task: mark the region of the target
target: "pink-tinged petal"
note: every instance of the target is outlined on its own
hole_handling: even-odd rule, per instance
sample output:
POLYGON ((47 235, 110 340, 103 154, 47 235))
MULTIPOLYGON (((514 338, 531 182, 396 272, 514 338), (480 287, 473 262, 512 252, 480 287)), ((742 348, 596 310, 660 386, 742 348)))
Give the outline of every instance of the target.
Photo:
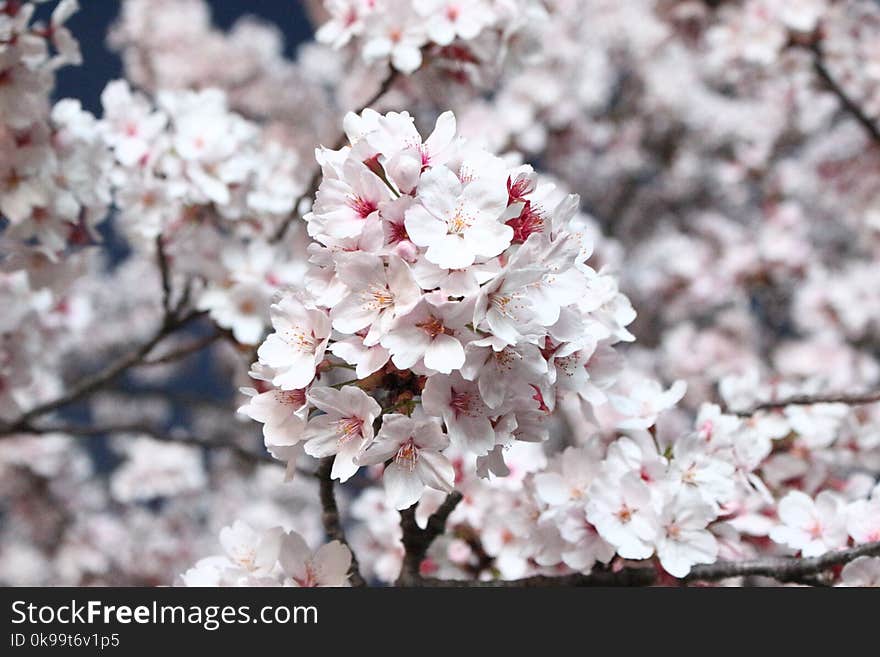
POLYGON ((437 334, 425 351, 424 360, 425 366, 429 368, 448 375, 454 370, 461 368, 465 361, 464 349, 459 341, 450 335, 437 334))
POLYGON ((314 356, 299 353, 289 359, 287 365, 288 369, 280 372, 273 378, 272 383, 283 390, 296 390, 305 388, 312 382, 315 376, 316 368, 316 364, 314 356))
POLYGON ((273 569, 279 557, 284 534, 282 527, 275 527, 268 530, 262 537, 257 547, 254 564, 260 569, 265 571, 269 571, 273 569))
POLYGON ((445 46, 451 44, 455 38, 456 34, 455 27, 452 23, 441 16, 437 16, 430 20, 427 25, 428 35, 433 42, 441 46, 445 46))
POLYGON ((362 453, 365 446, 364 441, 355 439, 349 439, 341 444, 338 448, 331 472, 331 477, 338 480, 342 483, 346 481, 354 475, 360 467, 357 461, 362 453))
POLYGON ((510 244, 513 237, 513 231, 511 227, 496 221, 482 221, 475 224, 465 232, 464 239, 468 249, 472 249, 475 253, 484 257, 493 257, 502 253, 510 244))
POLYGON ((456 208, 459 197, 462 193, 462 185, 457 175, 446 166, 437 166, 429 169, 422 175, 418 188, 418 197, 422 204, 431 214, 442 219, 452 215, 456 208))
POLYGON ((361 252, 341 253, 336 259, 336 272, 342 281, 352 290, 362 290, 372 285, 385 286, 385 271, 383 260, 377 256, 361 252))
POLYGON ((473 417, 464 416, 447 422, 448 433, 451 440, 463 448, 479 456, 487 454, 495 445, 495 433, 489 420, 485 416, 473 417))
POLYGON ((461 196, 469 209, 480 212, 484 218, 494 220, 498 219, 507 207, 508 196, 505 178, 497 178, 493 176, 489 178, 480 178, 471 182, 462 189, 461 196))
POLYGON ((399 510, 405 509, 418 502, 421 497, 425 487, 420 477, 414 470, 392 463, 385 470, 383 474, 383 481, 389 504, 399 510))
POLYGON ((349 412, 346 402, 346 398, 342 395, 340 391, 330 387, 316 385, 308 391, 307 396, 309 402, 325 413, 343 416, 349 412))
POLYGON ((454 489, 455 473, 454 468, 450 461, 443 455, 437 452, 429 450, 421 450, 416 464, 415 471, 423 483, 429 487, 444 492, 450 492, 454 489))
POLYGON ((302 439, 306 423, 306 418, 293 414, 291 414, 285 421, 277 424, 265 424, 263 428, 263 434, 267 443, 279 446, 291 446, 297 444, 302 439))
POLYGON ((815 509, 813 501, 809 496, 800 491, 791 491, 781 500, 778 506, 778 514, 781 521, 790 526, 802 528, 806 528, 815 522, 815 509))
POLYGON ((432 214, 422 205, 414 205, 406 211, 404 223, 408 236, 414 244, 425 247, 444 236, 448 230, 445 222, 432 214))
POLYGON ((381 338, 381 345, 388 349, 392 356, 395 366, 401 369, 408 369, 414 366, 423 355, 430 344, 431 340, 425 331, 416 327, 406 327, 394 330, 381 338))
MULTIPOLYGON (((362 419, 369 424, 381 412, 381 408, 376 401, 361 389, 356 386, 349 385, 343 387, 339 392, 345 409, 349 409, 345 413, 362 419)), ((367 426, 364 426, 364 434, 366 435, 367 426)))
POLYGON ((315 554, 312 560, 312 568, 315 579, 318 586, 344 586, 348 579, 348 575, 352 560, 351 550, 339 541, 333 541, 320 547, 315 554))
POLYGON ((336 420, 327 415, 323 415, 314 418, 309 421, 302 437, 305 442, 304 450, 307 454, 316 458, 323 458, 335 454, 338 450, 340 437, 336 428, 336 420))
POLYGON ((258 349, 258 357, 261 362, 273 368, 287 367, 290 361, 298 352, 277 333, 273 333, 268 336, 258 349))
POLYGON ((450 111, 446 111, 441 114, 436 121, 434 130, 424 143, 424 150, 432 157, 446 149, 453 141, 457 129, 455 115, 450 111))
POLYGON ((389 38, 377 37, 368 40, 364 45, 362 55, 366 61, 373 61, 387 57, 391 54, 393 44, 389 38))
POLYGON ((400 446, 399 442, 392 440, 377 440, 362 454, 358 458, 359 465, 368 466, 383 463, 396 455, 400 446))
POLYGON ((365 328, 374 322, 379 317, 379 310, 376 306, 365 301, 360 294, 351 293, 344 298, 331 310, 332 327, 345 334, 353 334, 365 328))
POLYGON ((282 537, 281 546, 278 560, 285 574, 294 580, 305 581, 308 575, 307 566, 311 558, 311 551, 309 547, 302 536, 295 532, 289 532, 282 537))
POLYGON ((254 395, 249 402, 238 409, 238 412, 246 415, 255 421, 268 424, 280 424, 287 418, 294 409, 278 401, 277 396, 277 391, 271 389, 270 391, 254 395))
POLYGON ((435 418, 426 418, 428 419, 413 423, 413 429, 411 434, 416 440, 416 444, 421 448, 434 451, 439 451, 445 449, 449 444, 449 440, 443 431, 440 422, 435 418))
POLYGON ((403 73, 408 74, 415 72, 422 65, 422 56, 420 48, 415 46, 403 46, 399 45, 393 49, 392 57, 392 61, 395 68, 403 73))
POLYGON ((356 375, 359 379, 363 379, 377 371, 383 367, 388 362, 390 355, 387 349, 378 345, 370 347, 356 368, 356 375))

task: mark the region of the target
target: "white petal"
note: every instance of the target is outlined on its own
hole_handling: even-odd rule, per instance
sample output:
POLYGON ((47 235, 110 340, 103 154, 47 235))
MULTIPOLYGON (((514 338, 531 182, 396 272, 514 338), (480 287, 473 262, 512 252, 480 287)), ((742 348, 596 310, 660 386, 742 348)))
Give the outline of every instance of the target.
POLYGON ((409 507, 418 502, 424 490, 424 485, 421 479, 415 471, 400 467, 393 462, 384 470, 383 480, 388 501, 395 509, 401 510, 409 507))
POLYGON ((459 369, 464 364, 465 358, 464 350, 460 342, 454 337, 441 333, 435 337, 428 346, 425 352, 424 361, 425 366, 442 373, 448 374, 455 370, 459 369))
POLYGON ((312 559, 313 572, 319 586, 342 586, 346 583, 352 560, 351 550, 339 541, 333 541, 320 547, 312 559))

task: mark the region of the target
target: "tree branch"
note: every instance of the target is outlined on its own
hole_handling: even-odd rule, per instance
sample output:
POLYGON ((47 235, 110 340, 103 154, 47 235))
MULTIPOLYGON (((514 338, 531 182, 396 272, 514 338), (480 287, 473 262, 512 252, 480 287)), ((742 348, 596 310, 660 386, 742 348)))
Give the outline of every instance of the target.
POLYGON ((808 558, 786 557, 770 557, 751 560, 727 562, 723 561, 710 564, 695 566, 684 581, 716 581, 732 577, 745 576, 763 576, 772 578, 780 582, 800 582, 840 565, 844 565, 861 556, 880 556, 880 541, 842 550, 830 552, 818 557, 808 558))
POLYGON ((321 460, 315 476, 319 479, 320 493, 320 499, 322 510, 322 522, 327 536, 332 540, 337 540, 348 547, 352 557, 350 575, 350 581, 354 587, 366 587, 366 582, 360 572, 358 560, 347 540, 343 529, 334 491, 334 482, 331 476, 333 462, 335 457, 331 456, 321 460))
POLYGON ((169 263, 164 248, 163 236, 161 234, 156 237, 155 241, 157 261, 161 277, 162 291, 162 303, 165 321, 170 323, 174 314, 171 305, 171 298, 172 294, 171 285, 171 277, 169 263))
POLYGON ((424 529, 419 527, 415 517, 416 504, 406 509, 400 511, 402 538, 405 553, 400 573, 396 583, 400 586, 414 586, 423 585, 424 581, 420 574, 420 566, 434 540, 445 533, 448 518, 462 499, 462 495, 457 490, 449 493, 439 508, 430 516, 424 529))
POLYGON ((825 85, 838 99, 844 109, 861 125, 876 144, 880 145, 880 128, 864 111, 860 106, 842 87, 827 68, 819 41, 817 39, 807 47, 813 54, 813 66, 816 73, 825 85))
POLYGON ((147 341, 98 372, 81 380, 79 384, 72 387, 66 393, 55 399, 38 405, 23 413, 20 417, 8 424, 0 425, 0 436, 19 432, 25 429, 33 419, 74 403, 115 379, 128 369, 141 362, 159 342, 172 333, 206 313, 193 311, 185 316, 168 321, 163 321, 161 325, 147 341))
POLYGON ((135 365, 140 366, 151 366, 162 365, 178 361, 196 353, 209 346, 221 338, 225 336, 225 332, 221 330, 216 330, 210 334, 189 344, 160 356, 151 359, 145 358, 140 362, 135 365))
POLYGON ((512 580, 448 580, 429 578, 421 578, 418 584, 426 587, 449 588, 469 587, 478 588, 534 588, 557 587, 637 587, 648 586, 656 582, 657 576, 656 570, 652 567, 634 567, 622 569, 616 572, 610 571, 597 571, 588 575, 580 574, 573 574, 558 576, 536 576, 512 580))
MULTIPOLYGON (((726 561, 694 566, 689 575, 681 579, 682 584, 697 581, 712 582, 734 577, 753 576, 764 576, 782 583, 799 583, 814 586, 827 586, 826 582, 816 577, 833 568, 846 564, 862 556, 880 556, 880 542, 873 542, 848 549, 831 552, 815 558, 785 557, 772 557, 740 561, 726 561)), ((615 571, 596 571, 587 575, 573 574, 558 576, 536 576, 513 580, 491 580, 481 581, 420 578, 413 584, 431 587, 476 587, 480 588, 527 587, 649 586, 657 582, 658 572, 654 566, 634 566, 615 571)))
POLYGON ((485 571, 491 568, 494 563, 494 557, 487 553, 478 533, 474 528, 467 524, 460 524, 455 527, 454 533, 455 537, 464 541, 469 547, 477 562, 472 565, 468 564, 468 568, 474 577, 478 577, 485 571))
POLYGON ((728 412, 741 417, 749 417, 760 411, 773 410, 795 405, 831 404, 836 403, 856 406, 880 402, 880 390, 867 393, 820 395, 797 395, 779 400, 762 402, 746 410, 728 410, 728 412))

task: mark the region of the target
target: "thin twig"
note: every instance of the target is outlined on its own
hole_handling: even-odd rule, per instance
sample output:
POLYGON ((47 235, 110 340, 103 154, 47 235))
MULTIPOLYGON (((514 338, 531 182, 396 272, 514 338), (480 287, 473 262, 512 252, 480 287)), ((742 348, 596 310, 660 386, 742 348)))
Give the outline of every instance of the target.
POLYGON ((360 572, 358 560, 347 540, 343 529, 334 491, 334 482, 331 476, 333 462, 335 457, 331 456, 321 460, 315 476, 319 479, 320 491, 320 499, 322 510, 322 522, 328 538, 332 540, 337 540, 348 547, 352 557, 350 573, 350 581, 353 587, 366 587, 366 582, 360 572))
POLYGON ((160 356, 151 359, 145 358, 136 366, 152 366, 168 364, 182 359, 199 352, 226 335, 223 331, 217 330, 212 333, 184 346, 160 356))
POLYGON ((866 131, 870 137, 876 144, 880 144, 880 129, 875 121, 870 118, 861 107, 843 88, 827 68, 819 41, 817 40, 808 46, 809 50, 813 53, 813 66, 816 73, 826 86, 838 99, 842 106, 866 131))
POLYGON ((472 573, 475 578, 480 576, 484 571, 488 570, 494 565, 495 558, 487 553, 478 533, 474 528, 467 524, 461 524, 455 528, 455 536, 465 542, 469 547, 476 560, 475 565, 468 564, 467 569, 472 573))
POLYGON ((880 402, 880 390, 867 393, 823 395, 798 395, 774 401, 762 402, 748 409, 740 410, 728 410, 729 413, 742 417, 749 417, 761 411, 774 410, 794 405, 798 406, 820 404, 844 404, 854 406, 880 402))
MULTIPOLYGON (((292 223, 300 217, 298 208, 305 199, 313 197, 317 191, 320 183, 322 171, 319 165, 314 171, 304 191, 294 202, 292 212, 275 232, 270 241, 275 244, 283 239, 292 223)), ((398 78, 398 74, 396 70, 390 68, 388 73, 377 90, 370 98, 352 112, 359 114, 374 104, 389 91, 398 78)), ((338 150, 346 144, 346 136, 343 132, 334 145, 333 150, 338 150)))
POLYGON ((441 505, 429 518, 423 533, 430 545, 437 538, 445 533, 446 529, 446 524, 449 517, 463 498, 462 494, 457 491, 450 492, 441 505))
POLYGON ((130 368, 139 363, 151 352, 153 348, 167 336, 205 314, 206 313, 195 311, 169 322, 165 320, 147 341, 93 375, 85 378, 56 399, 35 406, 10 423, 0 426, 0 436, 18 432, 30 424, 31 420, 74 403, 112 381, 130 368))
POLYGON ((171 304, 172 289, 171 288, 171 276, 169 263, 164 248, 163 236, 161 234, 156 237, 155 241, 157 261, 161 277, 162 291, 162 303, 165 321, 170 322, 174 316, 171 304))

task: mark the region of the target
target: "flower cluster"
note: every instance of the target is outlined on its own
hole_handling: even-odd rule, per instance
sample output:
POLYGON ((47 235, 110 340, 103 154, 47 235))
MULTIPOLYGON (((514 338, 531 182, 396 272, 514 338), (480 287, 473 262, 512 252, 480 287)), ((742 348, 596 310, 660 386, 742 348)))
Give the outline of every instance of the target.
POLYGON ((517 37, 524 41, 524 34, 547 15, 542 3, 534 0, 326 0, 325 5, 330 17, 315 34, 318 41, 340 49, 354 39, 364 60, 368 62, 390 62, 395 69, 403 73, 412 73, 422 66, 426 49, 433 49, 437 56, 461 62, 494 64, 493 59, 517 37))
POLYGON ((199 213, 199 208, 210 208, 219 220, 244 224, 238 230, 257 235, 270 233, 280 219, 291 213, 302 184, 297 177, 297 158, 274 141, 264 141, 257 126, 228 109, 225 94, 217 89, 160 93, 155 108, 144 95, 132 91, 126 81, 110 82, 102 94, 104 113, 101 123, 104 138, 114 154, 117 166, 115 200, 120 209, 122 222, 151 240, 161 233, 173 233, 207 218, 199 213))
POLYGON ((635 315, 612 276, 586 265, 592 245, 573 220, 578 199, 570 195, 555 203, 550 184, 540 184, 531 167, 512 165, 456 136, 454 115, 442 113, 431 135, 423 141, 408 113, 378 114, 369 110, 345 119, 351 146, 316 153, 324 173, 312 210, 306 217, 308 231, 315 241, 309 249, 312 266, 302 287, 283 295, 272 307, 273 332, 260 347, 256 376, 273 387, 255 396, 243 411, 264 423, 269 448, 303 443, 306 454, 317 457, 337 455, 332 475, 344 482, 362 465, 392 460, 384 479, 395 506, 403 509, 417 501, 424 486, 450 491, 452 470, 441 454, 448 441, 477 458, 478 470, 504 472, 503 450, 514 440, 541 442, 548 436, 547 420, 559 396, 572 395, 598 404, 615 377, 617 363, 612 344, 632 338, 625 327, 635 315), (332 378, 341 365, 354 370, 357 378, 346 383, 332 378), (384 414, 380 430, 374 434, 374 423, 384 414), (322 414, 309 418, 310 408, 322 414))
POLYGON ((329 542, 313 552, 302 536, 295 532, 286 532, 280 527, 275 527, 262 532, 257 532, 241 520, 232 525, 221 529, 220 540, 225 554, 202 559, 180 577, 183 586, 240 586, 342 587, 348 585, 348 574, 352 559, 350 550, 338 541, 329 542))
MULTIPOLYGON (((505 579, 570 572, 588 573, 598 564, 656 558, 662 568, 677 579, 686 576, 694 565, 756 557, 762 542, 776 543, 777 551, 816 556, 847 547, 877 542, 880 529, 879 490, 854 481, 839 492, 823 491, 814 499, 799 490, 789 490, 778 503, 778 518, 766 510, 777 507, 774 495, 781 487, 769 458, 776 444, 791 433, 789 424, 777 415, 767 414, 745 420, 707 404, 701 410, 693 430, 675 438, 665 438, 653 427, 651 432, 636 430, 610 441, 596 434, 548 459, 523 442, 509 450, 509 476, 486 481, 460 469, 456 486, 466 497, 449 519, 449 538, 437 543, 422 566, 423 574, 457 579, 490 576, 489 567, 505 579)), ((381 498, 365 494, 352 511, 366 531, 352 536, 357 551, 369 556, 375 578, 390 582, 396 578, 402 556, 397 517, 381 498)), ((417 509, 422 523, 441 501, 428 494, 417 509)), ((450 449, 450 457, 459 468, 464 455, 450 449)), ((869 580, 873 561, 860 566, 869 580)))
POLYGON ((875 542, 880 536, 880 507, 877 502, 878 489, 863 498, 858 490, 849 490, 849 497, 825 490, 814 500, 802 491, 791 490, 778 502, 778 523, 760 512, 774 503, 772 490, 779 490, 770 465, 774 443, 790 435, 798 420, 786 420, 774 415, 760 415, 748 420, 720 412, 719 407, 705 404, 699 412, 694 433, 687 433, 667 445, 643 432, 614 440, 605 450, 594 441, 562 453, 546 472, 534 475, 534 487, 541 511, 539 524, 552 523, 559 534, 559 557, 572 569, 590 568, 596 561, 607 563, 615 553, 626 559, 645 559, 656 553, 662 567, 674 577, 686 576, 694 564, 713 563, 720 555, 731 560, 748 551, 746 539, 765 536, 808 557, 846 547, 850 537, 857 544, 875 542))
POLYGON ((126 81, 111 81, 102 94, 104 113, 99 125, 104 140, 115 156, 113 193, 121 227, 135 243, 141 242, 151 251, 155 240, 161 234, 168 256, 176 261, 178 274, 211 272, 198 304, 241 343, 255 344, 263 337, 266 314, 273 292, 301 277, 303 266, 289 254, 305 247, 304 234, 295 228, 287 234, 284 244, 289 250, 281 261, 281 250, 268 244, 279 227, 294 211, 303 183, 297 156, 277 141, 264 138, 257 125, 228 110, 225 94, 216 88, 200 91, 170 91, 159 94, 158 107, 153 107, 146 97, 131 90, 126 81))
POLYGON ((3 2, 0 6, 0 215, 11 224, 6 237, 23 242, 36 241, 48 254, 55 255, 71 246, 92 240, 94 227, 105 218, 110 199, 107 177, 110 161, 102 146, 95 118, 81 109, 78 101, 64 99, 52 109, 49 102, 55 71, 61 66, 80 63, 79 48, 64 23, 78 8, 77 0, 62 0, 55 8, 47 25, 32 20, 36 7, 35 3, 3 2))

